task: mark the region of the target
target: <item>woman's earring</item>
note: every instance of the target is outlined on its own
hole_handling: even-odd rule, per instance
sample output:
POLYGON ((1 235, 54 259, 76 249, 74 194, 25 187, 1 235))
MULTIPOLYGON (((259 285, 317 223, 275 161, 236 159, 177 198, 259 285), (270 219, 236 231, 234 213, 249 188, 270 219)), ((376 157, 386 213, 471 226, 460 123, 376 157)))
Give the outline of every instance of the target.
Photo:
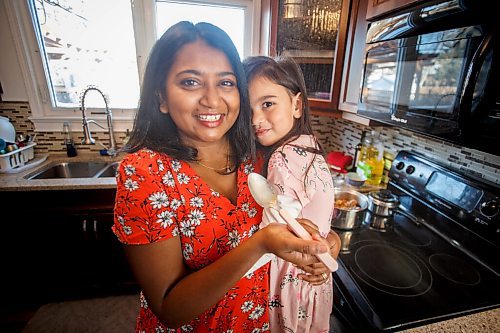
POLYGON ((166 104, 162 102, 161 104, 160 102, 160 106, 159 108, 161 113, 168 114, 168 109, 166 105, 164 105, 166 104))
POLYGON ((162 100, 164 99, 160 97, 162 96, 158 96, 159 100, 160 100, 159 109, 161 113, 168 114, 168 109, 166 101, 162 100))
POLYGON ((158 98, 159 105, 159 109, 161 113, 167 114, 168 112, 168 108, 166 104, 166 102, 163 98, 160 92, 158 91, 155 92, 155 93, 157 100, 158 98))

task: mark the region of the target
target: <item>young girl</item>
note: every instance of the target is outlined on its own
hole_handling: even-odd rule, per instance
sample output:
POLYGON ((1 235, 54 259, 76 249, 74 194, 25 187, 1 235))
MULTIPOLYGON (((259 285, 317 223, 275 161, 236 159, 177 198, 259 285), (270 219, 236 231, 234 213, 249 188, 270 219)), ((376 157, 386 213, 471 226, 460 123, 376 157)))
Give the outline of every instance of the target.
MULTIPOLYGON (((273 59, 268 57, 258 56, 248 58, 243 62, 249 85, 249 94, 252 111, 252 124, 259 144, 258 148, 263 152, 265 166, 264 171, 268 179, 277 189, 280 195, 294 199, 301 207, 299 217, 310 219, 316 223, 321 235, 328 235, 334 205, 333 184, 331 174, 312 130, 305 84, 301 70, 292 59, 284 58, 273 59)), ((312 332, 317 333, 329 331, 329 321, 333 300, 333 286, 328 274, 323 274, 323 280, 315 284, 301 280, 301 269, 279 258, 271 260, 270 271, 270 324, 272 332, 312 332)), ((270 223, 264 219, 260 227, 270 223)))

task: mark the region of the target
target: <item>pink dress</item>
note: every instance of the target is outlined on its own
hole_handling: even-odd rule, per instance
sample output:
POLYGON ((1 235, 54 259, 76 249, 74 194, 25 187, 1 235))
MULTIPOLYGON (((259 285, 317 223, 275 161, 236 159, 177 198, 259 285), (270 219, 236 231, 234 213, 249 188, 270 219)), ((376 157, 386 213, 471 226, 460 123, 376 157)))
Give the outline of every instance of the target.
MULTIPOLYGON (((330 229, 334 203, 334 191, 332 177, 325 159, 320 155, 306 151, 303 147, 316 147, 312 136, 302 135, 296 140, 276 150, 270 158, 268 169, 268 180, 280 190, 281 194, 294 198, 301 203, 302 209, 298 217, 306 218, 317 224, 322 236, 326 237, 330 229)), ((329 332, 329 319, 333 304, 333 293, 332 278, 320 286, 314 286, 296 277, 302 271, 283 259, 276 257, 271 261, 270 270, 270 322, 271 332, 307 332, 316 333, 329 332)))

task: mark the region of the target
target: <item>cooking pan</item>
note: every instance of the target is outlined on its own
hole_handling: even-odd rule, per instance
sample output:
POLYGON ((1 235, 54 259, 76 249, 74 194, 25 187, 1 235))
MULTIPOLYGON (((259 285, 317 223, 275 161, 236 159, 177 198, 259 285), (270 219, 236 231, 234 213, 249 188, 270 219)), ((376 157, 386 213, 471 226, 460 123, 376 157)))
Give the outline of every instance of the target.
POLYGON ((404 210, 400 207, 400 203, 396 195, 395 195, 389 190, 384 189, 376 192, 370 192, 368 195, 368 211, 367 217, 370 217, 370 227, 378 229, 385 229, 387 223, 391 222, 395 214, 399 214, 408 218, 418 226, 420 223, 419 219, 412 214, 404 210))
POLYGON ((369 201, 366 195, 363 194, 354 190, 341 188, 336 188, 334 191, 336 204, 340 200, 356 200, 358 208, 352 209, 344 209, 337 207, 337 205, 334 206, 334 211, 332 221, 332 228, 344 230, 351 230, 359 227, 363 222, 368 205, 369 201))

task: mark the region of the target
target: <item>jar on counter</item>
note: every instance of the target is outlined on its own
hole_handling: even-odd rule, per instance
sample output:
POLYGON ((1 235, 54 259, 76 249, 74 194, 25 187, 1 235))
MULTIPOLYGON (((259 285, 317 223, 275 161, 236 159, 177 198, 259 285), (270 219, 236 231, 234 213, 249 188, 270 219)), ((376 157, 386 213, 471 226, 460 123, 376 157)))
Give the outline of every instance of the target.
POLYGON ((384 149, 383 143, 380 137, 380 132, 373 130, 364 136, 359 154, 359 160, 356 168, 356 172, 361 175, 366 177, 366 184, 373 185, 378 185, 381 183, 384 167, 384 161, 383 157, 384 149))

